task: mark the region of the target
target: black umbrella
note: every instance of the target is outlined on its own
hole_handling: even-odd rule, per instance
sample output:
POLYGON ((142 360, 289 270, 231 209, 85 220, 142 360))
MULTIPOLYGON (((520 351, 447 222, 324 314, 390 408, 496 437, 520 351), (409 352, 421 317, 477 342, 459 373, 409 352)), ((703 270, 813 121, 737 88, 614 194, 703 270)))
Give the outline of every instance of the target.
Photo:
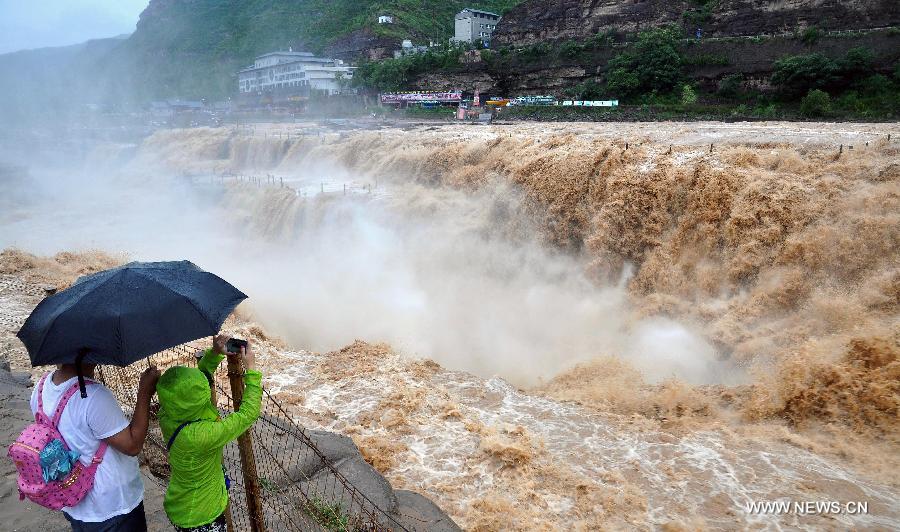
POLYGON ((80 367, 82 362, 125 366, 162 350, 199 338, 216 334, 227 317, 247 296, 227 282, 187 261, 174 262, 133 263, 79 278, 70 288, 48 297, 36 307, 17 334, 28 350, 33 366, 69 363, 77 364, 82 396, 86 396, 80 367))

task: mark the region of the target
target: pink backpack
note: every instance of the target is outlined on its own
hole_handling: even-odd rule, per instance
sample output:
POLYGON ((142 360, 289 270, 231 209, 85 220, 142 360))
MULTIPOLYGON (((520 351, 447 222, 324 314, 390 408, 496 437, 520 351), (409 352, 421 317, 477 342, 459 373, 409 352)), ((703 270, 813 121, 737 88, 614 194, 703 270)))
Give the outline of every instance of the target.
MULTIPOLYGON (((62 479, 45 482, 42 473, 40 454, 46 445, 55 439, 60 439, 67 452, 69 448, 57 427, 63 411, 69 400, 79 389, 77 382, 63 394, 51 420, 44 413, 42 394, 44 383, 49 373, 40 378, 37 395, 38 405, 34 423, 25 428, 14 443, 9 447, 8 455, 14 462, 18 472, 18 487, 21 499, 27 498, 40 505, 55 510, 60 510, 64 507, 75 507, 93 487, 97 467, 101 463, 108 444, 102 441, 90 465, 86 467, 77 459, 68 476, 62 479)), ((85 384, 94 384, 88 380, 85 384)))

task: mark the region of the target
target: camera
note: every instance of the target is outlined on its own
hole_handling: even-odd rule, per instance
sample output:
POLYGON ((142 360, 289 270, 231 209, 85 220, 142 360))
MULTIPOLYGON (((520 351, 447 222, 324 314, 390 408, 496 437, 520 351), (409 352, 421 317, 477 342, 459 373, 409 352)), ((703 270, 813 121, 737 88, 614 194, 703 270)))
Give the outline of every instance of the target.
POLYGON ((248 345, 248 341, 236 338, 230 338, 226 344, 226 351, 231 354, 240 354, 242 346, 245 349, 248 345))

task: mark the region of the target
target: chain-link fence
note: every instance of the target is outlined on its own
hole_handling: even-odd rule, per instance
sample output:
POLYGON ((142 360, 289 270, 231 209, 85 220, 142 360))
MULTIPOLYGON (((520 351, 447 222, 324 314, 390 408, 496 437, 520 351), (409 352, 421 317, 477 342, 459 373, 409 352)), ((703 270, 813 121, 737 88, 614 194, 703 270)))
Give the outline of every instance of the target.
MULTIPOLYGON (((311 433, 295 423, 281 404, 264 389, 261 416, 241 442, 233 441, 224 448, 223 461, 231 479, 229 494, 230 530, 308 531, 398 531, 407 530, 391 515, 355 486, 346 477, 317 445, 311 433)), ((188 344, 167 350, 152 356, 146 361, 124 368, 107 366, 99 368, 98 377, 115 395, 126 410, 135 404, 138 380, 141 372, 151 364, 163 371, 169 367, 179 365, 196 367, 200 350, 199 346, 188 344)), ((164 486, 169 476, 169 467, 163 437, 157 421, 159 405, 153 398, 150 429, 141 457, 157 482, 164 486)), ((214 376, 214 396, 220 413, 223 417, 236 409, 229 381, 237 376, 242 384, 240 371, 230 370, 223 361, 214 376)))

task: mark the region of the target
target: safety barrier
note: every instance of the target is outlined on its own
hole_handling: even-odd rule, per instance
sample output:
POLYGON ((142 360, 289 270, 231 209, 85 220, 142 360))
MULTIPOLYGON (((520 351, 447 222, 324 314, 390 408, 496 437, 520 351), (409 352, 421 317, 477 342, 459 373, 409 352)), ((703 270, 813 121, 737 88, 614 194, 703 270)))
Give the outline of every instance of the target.
MULTIPOLYGON (((231 479, 228 513, 229 531, 320 531, 407 531, 393 516, 377 506, 344 476, 317 446, 307 431, 292 420, 289 412, 264 388, 261 417, 240 441, 228 443, 223 452, 223 461, 231 479)), ((98 377, 114 394, 126 410, 135 403, 138 380, 141 372, 152 363, 162 371, 174 365, 196 366, 200 346, 188 344, 167 350, 152 356, 146 361, 123 368, 103 366, 98 369, 98 377)), ((243 391, 243 374, 238 361, 229 359, 229 364, 222 363, 213 377, 212 395, 222 416, 234 411, 240 403, 240 395, 243 391)), ((141 463, 147 465, 154 481, 164 487, 170 472, 162 434, 156 421, 159 405, 155 396, 151 408, 151 426, 141 457, 141 463)))

